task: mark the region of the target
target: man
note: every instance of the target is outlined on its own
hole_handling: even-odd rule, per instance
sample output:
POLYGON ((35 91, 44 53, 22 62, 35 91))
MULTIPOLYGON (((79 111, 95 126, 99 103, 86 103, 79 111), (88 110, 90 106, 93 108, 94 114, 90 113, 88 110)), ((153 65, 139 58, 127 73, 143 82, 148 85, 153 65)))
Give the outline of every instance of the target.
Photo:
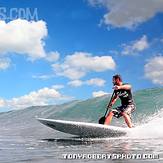
POLYGON ((126 123, 129 128, 132 128, 133 126, 131 119, 131 113, 136 109, 132 95, 131 90, 131 85, 129 84, 124 84, 120 75, 117 75, 113 76, 113 84, 114 94, 112 99, 111 100, 110 105, 107 106, 110 108, 111 108, 114 104, 119 97, 121 101, 121 106, 118 107, 111 110, 105 120, 105 125, 109 125, 111 122, 113 116, 117 117, 118 118, 122 116, 123 116, 124 119, 126 123))

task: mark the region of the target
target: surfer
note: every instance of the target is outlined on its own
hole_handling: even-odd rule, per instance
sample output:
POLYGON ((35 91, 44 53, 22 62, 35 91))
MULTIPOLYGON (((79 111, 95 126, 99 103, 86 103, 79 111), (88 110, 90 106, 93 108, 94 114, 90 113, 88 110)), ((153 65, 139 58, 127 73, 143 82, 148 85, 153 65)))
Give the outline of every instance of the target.
POLYGON ((119 97, 121 101, 121 106, 111 109, 111 110, 105 120, 105 125, 109 125, 111 122, 113 116, 117 117, 115 118, 120 118, 122 115, 126 123, 129 128, 132 128, 133 126, 131 118, 131 113, 134 112, 136 108, 135 105, 132 95, 131 89, 131 85, 127 83, 123 83, 122 80, 121 76, 117 74, 118 75, 113 76, 113 85, 114 93, 113 98, 112 98, 110 103, 108 104, 108 108, 111 108, 119 97))

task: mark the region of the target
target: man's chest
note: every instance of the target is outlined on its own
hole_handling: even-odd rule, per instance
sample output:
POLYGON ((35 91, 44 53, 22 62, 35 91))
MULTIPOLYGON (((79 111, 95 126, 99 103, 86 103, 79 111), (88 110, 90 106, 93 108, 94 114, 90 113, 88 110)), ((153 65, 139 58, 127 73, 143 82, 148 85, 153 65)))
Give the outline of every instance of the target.
POLYGON ((123 98, 125 98, 129 96, 127 91, 123 90, 119 90, 121 91, 117 91, 117 93, 116 93, 118 97, 123 98))

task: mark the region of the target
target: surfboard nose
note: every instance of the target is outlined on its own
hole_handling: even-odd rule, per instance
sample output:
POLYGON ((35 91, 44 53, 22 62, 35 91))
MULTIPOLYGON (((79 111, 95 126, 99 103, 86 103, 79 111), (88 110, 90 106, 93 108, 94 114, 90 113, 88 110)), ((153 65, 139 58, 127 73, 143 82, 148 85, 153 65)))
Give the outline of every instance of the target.
POLYGON ((45 125, 50 127, 54 129, 57 127, 52 123, 51 122, 49 119, 39 118, 37 118, 38 121, 45 125))

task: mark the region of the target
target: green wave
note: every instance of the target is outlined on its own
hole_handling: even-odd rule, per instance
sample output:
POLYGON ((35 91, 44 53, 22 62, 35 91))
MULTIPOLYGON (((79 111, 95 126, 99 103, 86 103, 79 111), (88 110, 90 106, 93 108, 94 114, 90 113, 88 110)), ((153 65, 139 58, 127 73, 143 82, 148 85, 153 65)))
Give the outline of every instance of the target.
MULTIPOLYGON (((55 118, 62 119, 83 121, 94 122, 98 122, 98 119, 102 116, 104 115, 107 104, 109 102, 110 98, 110 96, 105 96, 101 97, 89 99, 85 101, 80 101, 76 103, 76 104, 61 112, 56 112, 58 113, 49 116, 48 118, 55 118)), ((134 121, 138 122, 143 121, 147 118, 146 117, 151 115, 155 113, 162 108, 163 108, 163 88, 155 88, 151 89, 146 89, 134 92, 134 98, 136 105, 137 110, 133 113, 133 117, 134 121)), ((120 105, 120 101, 118 101, 115 106, 120 105)))
MULTIPOLYGON (((0 122, 11 125, 30 125, 36 123, 35 117, 50 118, 66 120, 73 120, 87 122, 93 122, 98 123, 99 118, 103 116, 105 112, 107 104, 110 100, 110 96, 103 96, 101 97, 93 98, 82 101, 72 101, 61 105, 47 106, 34 106, 21 110, 17 110, 4 113, 0 113, 0 122)), ((139 122, 145 122, 146 119, 157 112, 162 108, 163 108, 163 88, 155 88, 151 89, 146 89, 134 92, 134 97, 137 108, 132 117, 135 123, 139 122)), ((123 123, 123 119, 118 120, 118 121, 114 118, 112 123, 123 123)), ((119 100, 116 104, 116 105, 120 105, 120 101, 119 100)))

